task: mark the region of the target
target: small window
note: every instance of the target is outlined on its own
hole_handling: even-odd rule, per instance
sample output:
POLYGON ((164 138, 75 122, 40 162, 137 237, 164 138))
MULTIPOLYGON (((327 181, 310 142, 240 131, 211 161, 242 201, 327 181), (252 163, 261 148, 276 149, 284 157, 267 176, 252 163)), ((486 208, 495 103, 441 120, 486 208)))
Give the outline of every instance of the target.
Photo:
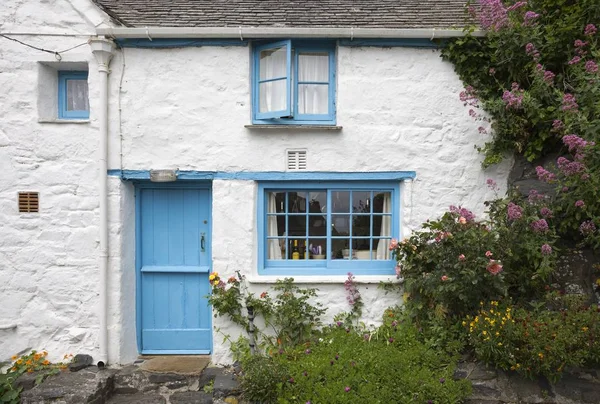
POLYGON ((350 271, 356 274, 371 274, 386 275, 394 273, 394 263, 389 250, 391 239, 399 234, 398 223, 398 209, 399 185, 381 182, 365 183, 337 183, 316 182, 301 184, 293 183, 261 184, 259 194, 259 218, 262 222, 259 228, 259 253, 261 258, 259 270, 260 274, 291 275, 345 274, 350 271))
POLYGON ((262 124, 302 124, 335 125, 335 44, 318 42, 287 40, 265 44, 255 47, 253 54, 254 59, 253 102, 253 123, 262 124))
POLYGON ((58 71, 58 119, 89 119, 88 78, 88 72, 72 71, 58 71))

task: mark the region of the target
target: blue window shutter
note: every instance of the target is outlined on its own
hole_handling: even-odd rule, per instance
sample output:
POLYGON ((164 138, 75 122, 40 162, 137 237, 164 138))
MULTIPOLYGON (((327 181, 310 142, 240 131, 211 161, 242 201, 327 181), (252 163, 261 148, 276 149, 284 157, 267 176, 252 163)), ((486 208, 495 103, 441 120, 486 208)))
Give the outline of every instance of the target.
POLYGON ((254 55, 254 109, 256 119, 274 119, 292 116, 292 100, 291 94, 292 76, 291 72, 292 64, 292 52, 291 39, 283 41, 272 43, 255 48, 254 55), (285 76, 273 77, 263 77, 261 80, 260 59, 261 52, 268 50, 275 50, 277 49, 284 49, 286 53, 286 57, 285 76), (260 111, 261 89, 261 85, 271 83, 285 81, 285 99, 283 107, 276 110, 260 111))

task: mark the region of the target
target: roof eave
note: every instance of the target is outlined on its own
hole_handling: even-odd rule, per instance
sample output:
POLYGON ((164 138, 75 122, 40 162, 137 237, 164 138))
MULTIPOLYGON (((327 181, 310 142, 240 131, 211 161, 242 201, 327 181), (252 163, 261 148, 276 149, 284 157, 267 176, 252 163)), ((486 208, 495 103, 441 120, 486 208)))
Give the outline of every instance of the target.
MULTIPOLYGON (((363 28, 343 27, 339 28, 327 27, 320 28, 284 27, 175 27, 150 26, 146 27, 98 27, 96 31, 98 35, 121 39, 134 38, 207 38, 218 39, 233 38, 242 40, 260 38, 264 39, 289 37, 296 38, 336 38, 359 39, 435 39, 461 37, 468 33, 463 29, 443 28, 363 28)), ((470 33, 474 36, 484 36, 484 31, 476 30, 470 33)))

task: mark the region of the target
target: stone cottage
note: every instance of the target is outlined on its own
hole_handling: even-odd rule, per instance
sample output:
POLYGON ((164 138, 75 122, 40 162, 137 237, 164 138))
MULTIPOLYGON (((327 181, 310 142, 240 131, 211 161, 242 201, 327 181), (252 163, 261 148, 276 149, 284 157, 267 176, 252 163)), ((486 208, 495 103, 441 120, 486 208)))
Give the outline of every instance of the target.
POLYGON ((376 324, 385 308, 400 303, 400 298, 377 290, 378 282, 397 280, 388 248, 391 239, 405 237, 425 220, 442 214, 450 205, 463 205, 482 215, 483 201, 494 196, 485 185, 487 177, 505 185, 509 163, 483 172, 475 145, 486 141, 458 97, 463 86, 450 64, 441 60, 439 47, 444 39, 462 35, 464 0, 281 1, 97 0, 20 0, 0 2, 0 360, 28 348, 49 350, 52 358, 75 352, 91 353, 97 362, 117 364, 133 361, 139 354, 211 354, 215 363, 229 363, 228 347, 214 329, 233 334, 241 332, 222 318, 213 318, 207 301, 209 272, 217 271, 225 279, 239 270, 258 294, 283 276, 317 288, 330 317, 347 308, 343 283, 349 271, 355 274, 365 301, 365 322, 376 324))

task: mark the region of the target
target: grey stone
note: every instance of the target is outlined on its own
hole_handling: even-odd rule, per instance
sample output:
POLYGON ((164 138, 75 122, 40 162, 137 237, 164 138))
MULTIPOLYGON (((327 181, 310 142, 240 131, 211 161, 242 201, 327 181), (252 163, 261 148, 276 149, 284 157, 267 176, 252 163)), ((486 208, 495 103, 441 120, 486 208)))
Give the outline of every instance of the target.
POLYGON ((564 397, 577 402, 592 403, 600 403, 600 383, 593 380, 585 380, 571 374, 567 374, 554 386, 554 390, 558 396, 564 397))
POLYGON ((140 391, 136 388, 132 387, 115 387, 113 391, 113 394, 135 394, 139 392, 140 391))
POLYGON ((499 399, 502 395, 500 391, 488 385, 481 383, 475 383, 472 385, 473 391, 473 398, 480 399, 499 399))
POLYGON ((162 396, 158 394, 145 394, 139 393, 132 395, 118 395, 111 398, 107 401, 107 404, 165 404, 167 403, 166 399, 162 396))
POLYGON ((169 389, 179 389, 189 385, 187 380, 180 380, 178 381, 169 382, 165 383, 165 387, 166 387, 169 389))
POLYGON ((93 360, 92 356, 85 354, 77 354, 73 359, 72 364, 71 362, 68 366, 70 371, 75 372, 85 368, 92 365, 93 361, 93 360))
POLYGON ((195 392, 178 392, 173 394, 169 399, 171 404, 209 404, 213 403, 212 395, 205 393, 201 391, 195 392))
POLYGON ((17 388, 21 387, 24 391, 32 389, 35 385, 36 379, 38 375, 38 371, 33 373, 25 373, 18 377, 16 381, 14 383, 14 387, 17 388))
POLYGON ((157 383, 159 384, 186 380, 187 376, 183 375, 168 373, 155 373, 147 372, 147 376, 150 383, 157 383))
POLYGON ((199 380, 199 384, 200 388, 201 388, 215 380, 216 375, 222 373, 222 368, 212 367, 208 367, 203 370, 203 371, 200 376, 199 380))
POLYGON ((491 368, 486 365, 482 363, 478 363, 472 371, 467 377, 471 380, 489 380, 493 379, 497 377, 497 372, 495 369, 491 368))
POLYGON ((21 394, 21 404, 34 404, 47 402, 49 400, 59 400, 64 404, 101 403, 111 394, 114 387, 114 376, 116 371, 107 369, 101 370, 95 367, 90 367, 75 373, 67 372, 62 372, 55 376, 50 376, 41 384, 21 394))
POLYGON ((214 382, 213 391, 213 397, 224 397, 230 395, 234 395, 238 393, 240 389, 239 384, 234 374, 226 374, 225 372, 221 372, 216 375, 214 382))

